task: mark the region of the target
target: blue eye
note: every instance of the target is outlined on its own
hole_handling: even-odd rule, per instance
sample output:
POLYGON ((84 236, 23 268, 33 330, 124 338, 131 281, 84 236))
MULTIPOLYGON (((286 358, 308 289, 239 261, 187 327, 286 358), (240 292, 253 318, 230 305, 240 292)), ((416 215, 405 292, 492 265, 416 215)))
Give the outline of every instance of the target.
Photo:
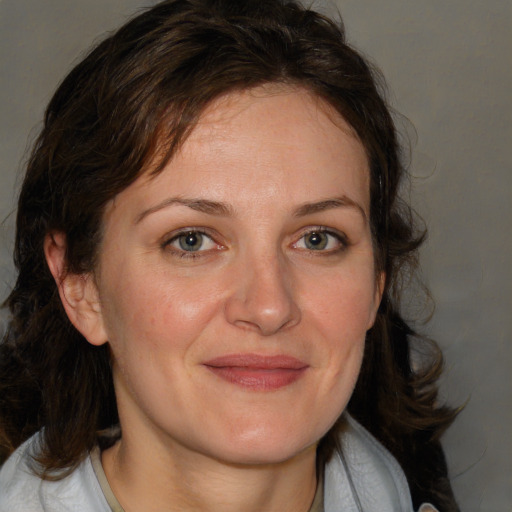
POLYGON ((343 236, 323 229, 314 229, 302 235, 300 239, 294 244, 296 248, 310 250, 308 251, 327 252, 335 252, 346 247, 346 242, 343 236))
POLYGON ((198 232, 189 232, 188 234, 181 235, 176 239, 181 249, 194 252, 200 250, 203 243, 203 235, 198 232))
POLYGON ((217 247, 217 244, 207 235, 199 231, 194 231, 190 230, 190 231, 183 232, 175 236, 165 244, 180 252, 190 253, 206 251, 217 247))
POLYGON ((328 246, 329 240, 329 235, 324 232, 318 232, 314 231, 304 236, 304 242, 306 247, 311 250, 324 250, 328 246))

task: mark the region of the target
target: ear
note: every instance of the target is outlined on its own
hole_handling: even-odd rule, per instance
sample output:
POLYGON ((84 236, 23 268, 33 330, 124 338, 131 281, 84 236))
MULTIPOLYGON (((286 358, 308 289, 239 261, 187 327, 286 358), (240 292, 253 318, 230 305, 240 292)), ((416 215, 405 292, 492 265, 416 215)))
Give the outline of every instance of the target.
POLYGON ((367 331, 368 330, 373 327, 376 317, 382 298, 385 287, 386 281, 386 274, 384 271, 380 271, 376 276, 375 282, 374 301, 369 323, 367 327, 367 331))
POLYGON ((69 319, 76 329, 92 344, 98 346, 107 342, 107 338, 102 315, 98 291, 95 281, 91 273, 83 274, 68 273, 66 258, 67 248, 65 235, 60 232, 54 232, 46 235, 44 246, 44 250, 47 263, 57 285, 61 301, 69 319))

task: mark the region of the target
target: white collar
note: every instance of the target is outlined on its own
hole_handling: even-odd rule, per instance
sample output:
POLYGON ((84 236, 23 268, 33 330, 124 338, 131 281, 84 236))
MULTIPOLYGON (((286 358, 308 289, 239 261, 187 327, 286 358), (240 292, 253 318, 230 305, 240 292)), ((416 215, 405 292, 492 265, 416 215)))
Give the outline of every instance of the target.
MULTIPOLYGON (((345 414, 346 428, 340 436, 341 453, 336 452, 326 466, 324 478, 324 512, 413 512, 413 507, 409 489, 405 475, 396 460, 377 440, 349 415, 345 414)), ((427 503, 421 506, 424 512, 429 511, 427 503)), ((435 508, 431 506, 430 510, 435 512, 435 508)))

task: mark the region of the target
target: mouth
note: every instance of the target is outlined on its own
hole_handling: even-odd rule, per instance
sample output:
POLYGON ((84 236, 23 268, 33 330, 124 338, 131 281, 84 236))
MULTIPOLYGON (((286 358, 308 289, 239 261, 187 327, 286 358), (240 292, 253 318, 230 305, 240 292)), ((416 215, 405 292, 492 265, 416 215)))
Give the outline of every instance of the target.
POLYGON ((232 384, 255 391, 270 391, 285 387, 300 379, 310 366, 296 358, 287 355, 265 356, 254 354, 231 354, 212 359, 202 364, 219 378, 232 384))

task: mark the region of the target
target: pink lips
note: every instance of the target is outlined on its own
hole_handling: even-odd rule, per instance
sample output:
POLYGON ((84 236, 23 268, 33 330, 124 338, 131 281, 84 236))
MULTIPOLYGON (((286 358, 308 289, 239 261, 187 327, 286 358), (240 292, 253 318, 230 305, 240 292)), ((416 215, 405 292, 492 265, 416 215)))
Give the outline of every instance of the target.
POLYGON ((293 357, 284 355, 270 356, 263 356, 255 354, 233 354, 218 357, 203 363, 207 368, 219 377, 231 383, 254 390, 261 391, 275 390, 291 384, 300 378, 308 367, 307 364, 293 357))

